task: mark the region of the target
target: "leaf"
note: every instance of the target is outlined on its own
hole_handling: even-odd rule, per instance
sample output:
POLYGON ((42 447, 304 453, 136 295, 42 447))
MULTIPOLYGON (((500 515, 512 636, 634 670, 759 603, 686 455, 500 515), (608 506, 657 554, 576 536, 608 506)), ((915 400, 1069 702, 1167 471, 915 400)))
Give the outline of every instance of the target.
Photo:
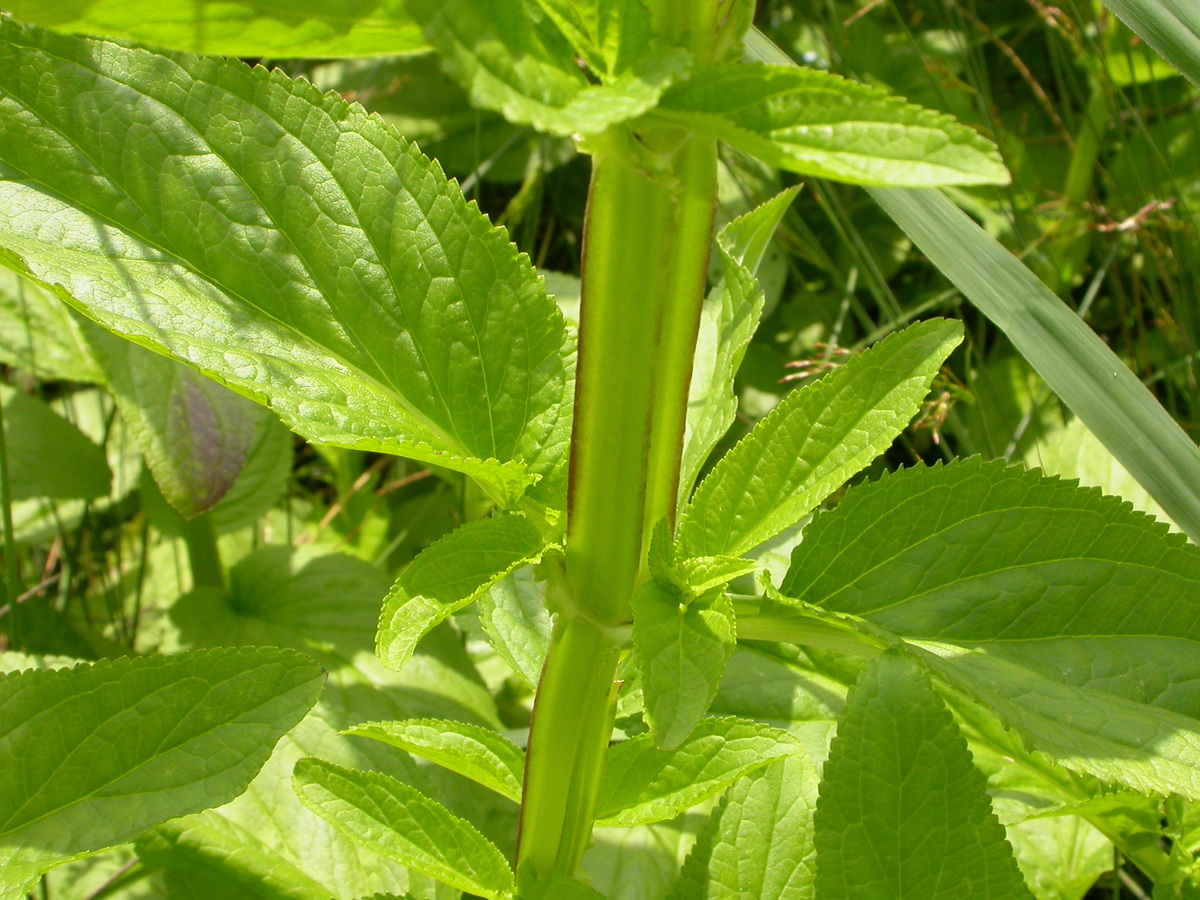
POLYGON ((1011 339, 1016 347, 1054 391, 1193 540, 1200 540, 1200 451, 1139 380, 1093 331, 1014 257, 940 193, 874 190, 872 196, 946 276, 1011 339))
POLYGON ((161 350, 269 406, 308 440, 408 456, 472 475, 499 501, 513 504, 533 481, 565 465, 561 446, 542 448, 542 434, 561 424, 567 382, 564 323, 530 265, 427 159, 378 119, 305 83, 230 60, 156 56, 144 51, 22 28, 6 19, 0 23, 0 256, 115 332, 161 350))
POLYGON ((91 441, 72 424, 52 411, 40 400, 20 393, 6 385, 0 385, 0 400, 2 404, 10 491, 13 501, 35 498, 60 499, 95 499, 109 494, 112 475, 103 450, 91 441))
POLYGON ((820 70, 756 63, 706 65, 665 92, 652 117, 722 140, 781 169, 857 184, 920 187, 942 185, 1007 184, 1011 179, 994 145, 967 126, 946 115, 912 105, 877 88, 859 84, 820 70))
POLYGON ((37 285, 10 272, 0 269, 0 361, 21 369, 43 380, 67 380, 81 382, 100 382, 103 378, 94 361, 78 322, 69 307, 59 299, 37 285))
POLYGON ((817 858, 815 895, 825 900, 883 896, 912 900, 1014 900, 1031 897, 1022 880, 1002 827, 991 810, 984 778, 972 765, 971 755, 950 714, 934 692, 930 680, 918 664, 900 653, 888 652, 871 663, 849 694, 824 771, 814 820, 817 858))
POLYGON ((671 822, 622 828, 604 828, 593 832, 593 843, 584 857, 583 868, 591 884, 608 900, 648 900, 666 897, 695 839, 695 832, 705 819, 702 815, 690 815, 671 822))
POLYGON ((494 649, 529 688, 535 688, 539 680, 549 646, 552 626, 539 586, 534 580, 532 568, 525 568, 514 572, 498 582, 479 596, 477 601, 480 620, 494 649))
POLYGON ((1200 549, 1118 500, 1037 474, 974 459, 942 467, 907 469, 851 491, 835 510, 817 517, 805 532, 780 591, 835 613, 859 616, 872 626, 925 649, 923 656, 937 674, 996 712, 1031 747, 1049 754, 1065 767, 1140 791, 1200 796, 1200 576, 1200 549))
POLYGON ((152 5, 127 3, 123 0, 95 0, 82 4, 45 3, 40 0, 9 0, 5 8, 20 20, 65 32, 101 35, 194 52, 226 56, 287 58, 391 55, 426 50, 420 31, 405 11, 403 0, 300 0, 283 5, 271 0, 239 0, 235 3, 213 3, 206 0, 165 0, 152 5))
MULTIPOLYGON (((961 292, 1002 330, 1046 382, 1191 538, 1200 542, 1200 457, 1194 444, 1139 380, 1092 330, 1015 257, 960 210, 941 192, 872 188, 869 194, 961 292)), ((795 66, 794 62, 754 28, 746 39, 750 57, 795 66)), ((1167 0, 1151 0, 1152 7, 1167 0)))
POLYGON ((297 762, 292 782, 303 803, 338 829, 383 856, 430 875, 449 885, 494 900, 500 900, 514 888, 512 872, 500 851, 466 821, 451 814, 444 806, 393 778, 374 772, 357 772, 310 757, 297 762))
POLYGON ((676 751, 657 750, 650 735, 640 735, 610 748, 597 803, 596 824, 600 826, 630 826, 666 820, 718 794, 742 776, 798 751, 795 741, 785 732, 749 721, 730 718, 706 718, 700 722, 686 741, 676 751))
POLYGON ((302 718, 319 696, 324 674, 309 659, 286 649, 258 648, 204 651, 172 657, 158 656, 107 660, 66 670, 17 672, 0 677, 0 755, 9 762, 0 774, 0 856, 6 873, 30 879, 61 862, 123 843, 164 820, 222 804, 240 794, 269 756, 276 740, 302 718))
POLYGON ((518 881, 517 900, 605 900, 604 895, 578 880, 560 875, 552 875, 544 879, 535 876, 529 866, 525 865, 518 869, 518 881))
POLYGON ((446 71, 464 87, 475 105, 502 113, 507 120, 561 136, 598 134, 614 124, 637 117, 655 106, 667 84, 686 73, 690 59, 684 51, 659 49, 604 84, 591 84, 575 64, 571 50, 554 27, 520 0, 408 0, 408 9, 423 26, 426 38, 441 54, 446 71))
POLYGON ((502 735, 490 730, 465 723, 446 720, 421 719, 395 722, 371 722, 356 726, 342 733, 351 736, 370 738, 399 748, 464 776, 519 804, 521 800, 525 755, 522 750, 502 735))
POLYGON ((735 782, 714 814, 707 837, 702 837, 684 867, 683 881, 670 896, 670 900, 761 900, 813 900, 815 861, 813 818, 818 778, 813 764, 803 755, 793 755, 735 782))
POLYGON ((271 418, 270 412, 184 365, 93 327, 89 331, 89 342, 120 413, 143 454, 163 497, 187 520, 209 511, 228 493, 240 473, 259 434, 271 418))
POLYGON ((1195 84, 1200 85, 1200 10, 1186 0, 1101 0, 1104 4, 1169 62, 1195 84))
POLYGON ((539 559, 547 547, 534 525, 520 516, 508 515, 479 520, 460 527, 418 555, 399 578, 384 601, 377 639, 377 655, 389 667, 398 671, 411 655, 418 641, 432 628, 472 602, 503 578, 523 566, 539 559))
POLYGON ((739 556, 797 522, 889 446, 916 413, 943 361, 962 338, 960 323, 934 320, 916 324, 888 338, 817 382, 790 394, 720 461, 699 486, 683 514, 679 528, 680 551, 689 556, 723 555, 739 556))
POLYGON ((1009 827, 1007 833, 1018 863, 1031 893, 1039 900, 1081 900, 1100 876, 1113 868, 1113 846, 1099 831, 1082 818, 1072 816, 1052 819, 1034 819, 1009 827))
POLYGON ((721 587, 695 598, 686 597, 676 590, 652 580, 643 584, 633 595, 633 642, 640 669, 645 700, 645 714, 657 747, 663 750, 675 750, 688 736, 707 711, 717 691, 736 642, 733 606, 721 587))
POLYGON ((738 400, 733 391, 734 378, 761 317, 764 304, 764 293, 754 276, 778 224, 800 190, 798 186, 782 192, 772 199, 726 225, 715 238, 722 265, 722 279, 704 300, 690 386, 680 480, 680 508, 685 503, 704 463, 737 416, 738 400))

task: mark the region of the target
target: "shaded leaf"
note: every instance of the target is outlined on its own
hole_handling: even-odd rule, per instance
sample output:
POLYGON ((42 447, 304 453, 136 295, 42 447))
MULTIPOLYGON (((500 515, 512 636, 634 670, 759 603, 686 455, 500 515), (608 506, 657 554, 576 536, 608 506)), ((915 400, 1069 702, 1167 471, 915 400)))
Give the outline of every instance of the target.
POLYGON ((288 650, 259 648, 203 651, 172 657, 160 656, 107 660, 66 670, 17 672, 0 677, 0 752, 8 762, 0 775, 0 855, 7 873, 32 878, 61 862, 122 843, 164 820, 224 803, 241 793, 266 760, 279 737, 299 721, 320 695, 323 672, 307 658, 288 650))
POLYGON ((1022 880, 1003 829, 990 808, 984 776, 973 767, 970 753, 952 718, 917 662, 893 651, 873 660, 849 694, 824 771, 814 820, 817 857, 815 893, 824 900, 884 896, 910 900, 1002 900, 1027 900, 1031 897, 1022 880))
POLYGON ((1195 5, 1184 0, 1101 0, 1136 33, 1176 68, 1194 83, 1200 86, 1200 12, 1195 5))
POLYGON ((538 682, 549 646, 552 626, 539 586, 535 581, 530 567, 515 572, 493 585, 487 592, 480 594, 477 602, 480 621, 487 633, 492 646, 529 688, 535 688, 538 682))
POLYGON ((610 748, 597 804, 597 826, 607 826, 647 824, 671 818, 697 804, 718 794, 742 776, 799 751, 794 740, 785 732, 749 721, 730 718, 709 718, 701 721, 682 745, 674 751, 659 750, 650 735, 640 735, 610 748))
POLYGON ((6 385, 0 385, 0 400, 3 410, 10 493, 13 500, 38 498, 59 499, 95 499, 109 494, 112 476, 104 451, 67 420, 57 415, 41 400, 20 393, 6 385))
POLYGON ((399 670, 411 655, 418 641, 432 628, 476 599, 500 580, 517 569, 540 558, 546 546, 536 528, 522 516, 508 515, 479 520, 460 527, 425 550, 406 568, 384 601, 377 639, 377 654, 388 667, 399 670))
POLYGON ((297 762, 292 782, 303 803, 338 829, 381 855, 426 873, 451 886, 494 900, 500 900, 514 888, 512 872, 502 854, 468 822, 455 816, 438 803, 393 778, 374 772, 356 772, 311 757, 297 762))
POLYGON ((75 315, 65 303, 34 283, 5 270, 0 270, 0 361, 17 367, 43 380, 61 379, 82 382, 98 382, 104 379, 95 362, 75 315))

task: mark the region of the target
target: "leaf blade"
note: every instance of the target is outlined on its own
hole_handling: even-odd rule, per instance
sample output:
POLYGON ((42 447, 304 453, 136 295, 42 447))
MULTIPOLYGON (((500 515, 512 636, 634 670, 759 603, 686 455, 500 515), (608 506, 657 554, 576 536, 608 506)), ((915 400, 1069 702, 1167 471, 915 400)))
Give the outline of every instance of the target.
POLYGON ((814 820, 817 861, 815 888, 818 896, 832 900, 874 895, 930 900, 970 897, 986 900, 1031 900, 1001 826, 992 811, 983 775, 974 768, 970 753, 953 720, 918 664, 904 655, 890 652, 872 662, 849 693, 825 767, 814 820))
POLYGON ((0 679, 0 708, 5 712, 0 744, 6 758, 20 763, 7 768, 0 784, 0 850, 7 866, 41 873, 54 864, 128 841, 147 828, 174 817, 223 803, 240 794, 267 758, 276 740, 303 717, 319 696, 324 675, 313 662, 293 651, 262 648, 196 652, 174 657, 120 658, 67 670, 12 673, 0 679), (140 796, 140 803, 128 803, 128 795, 140 796))
POLYGON ((354 771, 312 757, 297 761, 292 784, 304 804, 339 830, 384 856, 429 875, 449 885, 494 900, 503 900, 514 886, 513 873, 500 851, 483 837, 470 823, 451 814, 445 807, 395 779, 379 773, 354 771))
POLYGON ((689 556, 741 555, 800 520, 834 490, 888 447, 916 412, 944 359, 961 340, 961 326, 955 322, 935 320, 908 327, 810 386, 790 394, 716 465, 694 493, 680 521, 679 540, 682 552, 689 556))

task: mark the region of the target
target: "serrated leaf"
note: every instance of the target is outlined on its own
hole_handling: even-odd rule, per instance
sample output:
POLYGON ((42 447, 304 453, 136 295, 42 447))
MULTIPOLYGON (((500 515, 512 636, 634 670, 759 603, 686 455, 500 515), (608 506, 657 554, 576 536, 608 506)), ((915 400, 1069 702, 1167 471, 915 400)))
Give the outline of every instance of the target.
POLYGON ((555 135, 598 134, 614 124, 636 117, 654 107, 668 83, 685 73, 691 59, 681 50, 660 50, 603 84, 591 84, 574 63, 572 50, 553 26, 520 0, 409 0, 408 8, 425 29, 426 39, 441 53, 446 71, 466 89, 474 104, 500 112, 511 122, 530 125, 555 135))
POLYGON ((707 711, 717 691, 736 642, 734 613, 731 601, 720 588, 693 598, 684 597, 678 590, 650 580, 639 587, 633 596, 633 643, 642 678, 646 717, 656 744, 661 750, 676 750, 707 711))
POLYGON ((187 520, 211 510, 230 491, 258 438, 272 418, 271 412, 180 363, 93 327, 88 334, 89 343, 123 419, 142 452, 164 498, 187 520))
POLYGON ((477 601, 480 620, 495 650, 530 689, 536 688, 549 647, 552 625, 542 593, 534 579, 532 569, 526 568, 515 572, 493 585, 487 592, 480 594, 477 601))
POLYGON ((1176 68, 1194 83, 1200 86, 1200 10, 1186 0, 1102 0, 1103 4, 1114 12, 1136 33, 1176 68))
POLYGON ((369 738, 392 745, 471 779, 520 805, 525 759, 525 753, 505 737, 493 731, 466 723, 433 719, 419 719, 393 722, 372 722, 359 725, 345 731, 344 735, 369 738))
POLYGON ((0 402, 3 408, 9 487, 13 501, 37 498, 60 499, 95 499, 109 494, 112 475, 103 450, 86 437, 81 431, 37 398, 22 394, 7 385, 0 385, 0 402))
POLYGON ((171 56, 28 29, 0 20, 0 260, 46 285, 113 331, 166 352, 270 407, 309 440, 404 455, 470 474, 503 503, 514 503, 534 480, 563 466, 562 447, 542 448, 542 435, 561 423, 567 379, 564 323, 527 260, 415 149, 377 118, 308 84, 230 60, 171 56))
POLYGON ((427 50, 420 30, 406 13, 403 0, 302 0, 282 5, 271 0, 239 0, 235 3, 214 3, 203 0, 166 0, 152 4, 131 4, 125 0, 95 0, 86 4, 45 3, 40 0, 10 0, 5 7, 18 19, 60 31, 126 39, 181 50, 225 56, 286 58, 393 55, 427 50))
POLYGON ((817 858, 815 895, 825 900, 849 900, 866 896, 884 896, 907 900, 1030 900, 1001 825, 990 808, 984 776, 975 769, 966 744, 926 674, 915 661, 896 651, 874 659, 849 694, 824 771, 814 821, 817 858))
POLYGON ((734 718, 709 718, 701 721, 682 745, 674 751, 659 750, 649 734, 622 742, 610 748, 597 804, 597 826, 627 826, 652 823, 669 819, 695 805, 718 794, 739 778, 777 760, 801 751, 789 734, 772 727, 734 718))
POLYGON ((7 762, 0 774, 0 856, 6 873, 31 878, 59 863, 126 842, 164 820, 225 803, 241 793, 267 759, 277 739, 300 720, 319 697, 324 674, 310 659, 288 650, 261 648, 204 651, 169 657, 120 658, 64 670, 16 672, 0 677, 0 754, 7 762))
POLYGON ((799 186, 787 190, 725 226, 717 235, 715 243, 722 261, 722 279, 704 300, 689 390, 688 408, 680 473, 680 510, 690 494, 703 464, 736 418, 738 400, 733 390, 734 379, 763 311, 765 294, 754 276, 778 224, 799 191, 799 186))
POLYGON ((817 772, 806 756, 793 755, 735 782, 714 813, 706 834, 702 836, 684 866, 680 881, 667 900, 814 900, 813 881, 815 870, 813 815, 817 793, 817 772))
POLYGON ((790 394, 724 457, 699 486, 685 510, 678 529, 681 553, 695 557, 711 555, 739 556, 801 520, 825 498, 887 448, 916 413, 943 361, 962 339, 962 329, 958 322, 935 320, 910 326, 825 376, 816 383, 790 394))
POLYGON ((1200 796, 1200 652, 1200 549, 1118 500, 1056 479, 975 459, 943 467, 908 469, 851 491, 837 509, 815 519, 795 553, 781 592, 832 611, 861 617, 871 625, 923 648, 935 672, 994 710, 1035 749, 1042 750, 1068 768, 1142 791, 1200 796))
POLYGON ((877 88, 852 82, 828 72, 758 63, 708 65, 666 91, 652 116, 722 140, 777 167, 805 174, 857 184, 902 187, 1008 183, 1010 178, 994 145, 973 130, 949 117, 908 103, 877 88))
POLYGON ((494 900, 501 900, 514 889, 513 873, 501 852, 466 821, 451 814, 444 806, 397 780, 379 773, 354 771, 313 758, 297 761, 292 784, 304 804, 339 830, 383 856, 427 874, 451 886, 494 900))
POLYGON ((523 566, 540 559, 547 546, 534 525, 522 516, 508 515, 484 519, 462 526, 423 551, 404 571, 384 601, 377 640, 377 653, 387 666, 398 671, 411 655, 417 643, 428 631, 454 613, 468 605, 503 578, 523 566))
POLYGON ((66 304, 34 283, 0 268, 0 361, 13 365, 43 380, 68 380, 80 382, 101 382, 103 377, 93 359, 91 352, 74 313, 66 304))

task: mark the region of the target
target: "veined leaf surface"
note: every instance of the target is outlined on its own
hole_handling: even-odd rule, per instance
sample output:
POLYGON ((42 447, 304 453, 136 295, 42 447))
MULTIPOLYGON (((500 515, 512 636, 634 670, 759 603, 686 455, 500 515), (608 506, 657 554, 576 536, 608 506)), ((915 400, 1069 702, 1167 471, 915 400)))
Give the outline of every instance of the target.
POLYGON ((653 116, 720 139, 779 168, 850 183, 899 187, 1009 183, 1009 176, 994 145, 967 126, 950 117, 908 103, 881 90, 817 70, 755 63, 706 66, 666 91, 653 116))
POLYGON ((451 886, 494 900, 509 896, 513 887, 513 874, 503 855, 468 822, 451 814, 445 807, 398 780, 379 773, 354 771, 310 757, 297 762, 292 782, 303 803, 344 833, 386 857, 430 875, 451 886))
POLYGON ((522 516, 504 515, 469 523, 450 533, 418 555, 403 572, 384 601, 377 640, 377 653, 387 666, 398 671, 410 657, 420 639, 432 628, 476 599, 496 583, 517 569, 540 558, 547 547, 535 526, 522 516))
POLYGON ((104 378, 96 365, 75 313, 62 301, 32 282, 6 270, 0 270, 0 361, 13 365, 43 380, 60 379, 81 382, 99 382, 104 378))
POLYGON ((65 670, 15 672, 0 678, 0 755, 6 762, 0 773, 0 861, 9 884, 31 879, 59 863, 129 841, 144 830, 166 820, 227 802, 243 791, 270 754, 275 742, 304 716, 320 694, 324 674, 311 660, 293 651, 268 647, 203 651, 181 655, 114 659, 65 670))
POLYGON ((471 779, 519 804, 521 800, 525 753, 500 733, 471 724, 445 720, 423 719, 391 722, 372 722, 359 725, 345 731, 346 735, 369 738, 397 747, 471 779))
POLYGON ((991 809, 984 776, 974 768, 967 745, 924 671, 915 661, 893 650, 873 661, 850 692, 824 770, 814 822, 817 857, 815 895, 823 900, 847 900, 864 897, 891 897, 903 900, 1031 900, 1001 826, 991 809))
POLYGON ((1142 791, 1200 796, 1200 549, 1117 499, 995 462, 970 460, 943 467, 908 469, 852 490, 836 509, 815 519, 795 553, 781 592, 840 614, 852 614, 893 635, 921 647, 932 670, 999 714, 1032 748, 1048 753, 1066 767, 1142 791))
POLYGON ((47 3, 36 0, 10 0, 5 7, 18 19, 60 31, 125 39, 186 51, 227 56, 288 58, 393 55, 427 50, 419 28, 406 13, 404 0, 240 0, 218 4, 204 0, 165 0, 153 3, 130 3, 125 0, 97 0, 84 4, 47 3))
POLYGON ((739 556, 796 523, 891 444, 917 411, 943 361, 962 338, 960 323, 935 320, 917 324, 889 338, 811 385, 790 394, 715 466, 697 489, 679 524, 680 552, 693 557, 721 555, 739 556))
POLYGON ((739 778, 779 759, 801 751, 794 739, 785 732, 765 725, 733 718, 709 718, 701 721, 683 744, 673 751, 658 750, 651 735, 641 735, 613 746, 609 752, 597 805, 597 824, 601 826, 629 826, 664 821, 719 793, 739 778))
POLYGON ((528 124, 555 135, 598 134, 611 125, 634 118, 654 107, 668 83, 685 73, 691 60, 684 51, 660 49, 646 54, 603 84, 591 84, 575 64, 572 48, 555 26, 521 0, 409 0, 409 9, 424 28, 426 37, 442 56, 446 71, 462 84, 476 105, 501 112, 510 122, 528 124))
POLYGON ((0 261, 35 278, 113 331, 164 351, 273 408, 290 426, 311 440, 409 456, 471 474, 501 502, 514 503, 531 482, 563 462, 539 453, 542 436, 563 416, 565 326, 532 267, 429 161, 376 117, 302 82, 231 60, 157 55, 108 43, 37 31, 0 20, 0 261))
POLYGON ((688 409, 680 473, 680 508, 686 502, 704 462, 735 419, 739 402, 733 390, 734 378, 761 317, 764 304, 763 291, 754 276, 781 219, 799 191, 799 187, 789 189, 725 226, 716 237, 716 245, 721 257, 723 277, 705 299, 689 389, 688 409))

